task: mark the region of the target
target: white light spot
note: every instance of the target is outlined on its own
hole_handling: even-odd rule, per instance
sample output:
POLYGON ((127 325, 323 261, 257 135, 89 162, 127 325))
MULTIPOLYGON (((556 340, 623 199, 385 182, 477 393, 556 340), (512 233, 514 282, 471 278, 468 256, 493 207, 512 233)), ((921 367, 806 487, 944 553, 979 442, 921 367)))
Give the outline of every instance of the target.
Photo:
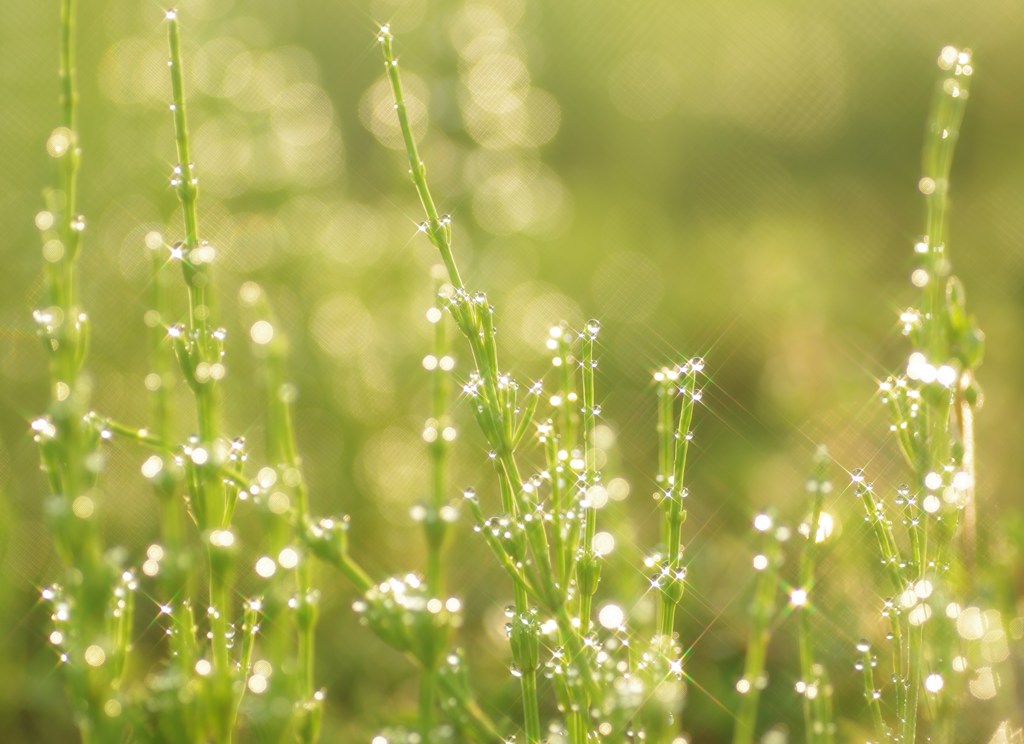
POLYGON ((818 525, 815 535, 815 543, 822 543, 833 533, 835 525, 835 521, 833 517, 830 513, 822 511, 819 515, 818 525))
POLYGON ((55 219, 53 214, 48 211, 39 211, 35 217, 35 224, 37 228, 42 231, 49 230, 54 225, 55 219))
POLYGON ((247 684, 248 688, 253 694, 259 695, 265 692, 268 687, 268 681, 266 677, 261 674, 254 674, 248 678, 247 684))
POLYGON ((260 299, 263 293, 262 289, 259 284, 249 281, 242 284, 239 290, 239 301, 246 306, 254 306, 260 299))
POLYGON ((600 610, 598 614, 598 621, 605 629, 615 629, 621 626, 625 619, 625 615, 621 607, 616 604, 610 603, 604 605, 600 610))
POLYGON ((754 556, 752 563, 754 570, 761 571, 767 568, 769 564, 769 560, 764 554, 759 554, 754 556))
POLYGON ((250 336, 253 342, 259 345, 266 345, 274 338, 274 328, 272 324, 266 320, 257 320, 250 328, 250 336))
POLYGON ((942 365, 938 368, 936 378, 939 383, 945 387, 951 387, 956 381, 958 377, 956 369, 949 365, 942 365))
POLYGON ((287 570, 293 569, 298 565, 300 558, 298 551, 291 547, 286 547, 279 553, 278 562, 281 567, 287 570))
POLYGON ((607 486, 609 493, 609 497, 614 501, 623 501, 629 496, 630 486, 628 482, 622 477, 611 479, 607 486))
POLYGON ((146 375, 144 381, 144 385, 147 390, 151 392, 154 392, 158 390, 162 387, 162 379, 160 374, 154 372, 146 375))
POLYGON ((943 677, 937 673, 932 673, 925 678, 924 685, 926 690, 934 695, 943 689, 944 683, 943 677))
POLYGON ((269 578, 273 576, 276 571, 277 566, 274 560, 268 556, 262 556, 255 562, 255 570, 258 575, 263 578, 269 578))
POLYGON ((83 519, 88 519, 94 514, 94 502, 89 496, 81 495, 74 499, 72 506, 72 510, 76 517, 83 519))
POLYGON ((966 640, 981 640, 987 629, 985 619, 978 607, 971 606, 963 609, 956 618, 957 631, 961 637, 966 640))
POLYGON ((235 541, 235 535, 229 530, 215 530, 210 533, 209 541, 212 546, 222 548, 229 548, 233 546, 235 541))
POLYGON ((790 602, 793 606, 798 607, 806 605, 808 597, 806 589, 799 588, 791 591, 790 594, 790 602))
POLYGON ((773 522, 772 518, 768 514, 760 513, 754 518, 753 525, 756 530, 760 532, 765 532, 771 529, 773 522))
POLYGON ((195 671, 199 676, 206 677, 212 672, 212 664, 207 659, 199 659, 194 666, 195 671))
POLYGON ((290 500, 288 495, 280 491, 274 491, 267 499, 267 507, 270 512, 279 515, 284 514, 290 509, 290 500))
POLYGON ((71 141, 71 130, 65 127, 59 127, 54 129, 47 141, 46 145, 48 153, 51 157, 60 157, 67 153, 70 147, 71 141))
POLYGON ((919 626, 924 624, 932 615, 932 610, 930 606, 922 603, 912 608, 908 614, 908 622, 913 626, 919 626))
MULTIPOLYGON (((607 503, 609 498, 607 489, 603 485, 597 484, 587 489, 585 499, 593 509, 602 509, 607 503)), ((586 464, 581 463, 581 469, 586 464)))
POLYGON ((968 686, 971 694, 976 698, 980 700, 987 700, 995 697, 997 692, 998 682, 991 667, 986 666, 978 669, 976 677, 968 682, 968 686))
POLYGON ((45 260, 51 263, 58 263, 63 257, 65 252, 63 243, 56 239, 52 239, 45 242, 42 247, 42 253, 45 260))
POLYGON ((277 483, 277 471, 273 468, 268 466, 260 469, 257 473, 256 480, 261 488, 266 489, 272 488, 277 483))
POLYGON ((157 476, 163 469, 163 462, 162 458, 156 455, 152 455, 145 461, 141 467, 141 471, 143 476, 148 479, 151 479, 157 476))
POLYGON ((955 47, 947 45, 943 47, 938 58, 937 63, 941 70, 951 70, 958 58, 958 51, 955 47))
POLYGON ((599 556, 604 556, 609 554, 615 549, 615 537, 609 532, 604 531, 595 533, 592 544, 592 548, 595 554, 599 556))
POLYGON ((98 667, 104 664, 106 659, 106 653, 102 647, 94 644, 87 647, 84 653, 84 660, 89 666, 98 667))

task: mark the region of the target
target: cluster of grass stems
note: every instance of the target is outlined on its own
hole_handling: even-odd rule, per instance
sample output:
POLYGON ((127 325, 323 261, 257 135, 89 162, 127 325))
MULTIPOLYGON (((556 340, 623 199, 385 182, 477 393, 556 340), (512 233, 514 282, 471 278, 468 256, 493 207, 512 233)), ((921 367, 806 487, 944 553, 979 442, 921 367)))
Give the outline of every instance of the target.
MULTIPOLYGON (((316 686, 314 636, 318 615, 315 557, 347 578, 359 595, 353 608, 380 639, 408 656, 420 671, 417 725, 380 736, 383 741, 684 742, 685 644, 676 616, 688 582, 683 546, 687 455, 705 371, 702 358, 683 359, 656 371, 657 451, 656 497, 661 511, 660 541, 650 551, 640 589, 656 596, 657 616, 647 625, 619 612, 595 622, 594 601, 604 563, 594 535, 608 492, 597 464, 599 321, 550 328, 554 380, 520 383, 499 362, 494 310, 485 294, 464 284, 453 248, 453 225, 434 203, 409 122, 393 38, 386 26, 378 34, 414 186, 426 216, 420 230, 439 252, 433 324, 430 409, 423 433, 431 467, 428 497, 414 508, 427 548, 424 570, 373 580, 348 550, 348 517, 313 518, 294 435, 285 338, 259 285, 245 283, 240 295, 265 381, 267 431, 262 468, 249 465, 246 442, 227 433, 221 411, 226 333, 217 326, 210 271, 216 250, 200 237, 197 167, 192 163, 177 12, 167 11, 171 103, 177 160, 170 181, 181 205, 183 239, 168 242, 155 232, 145 238, 152 255, 148 313, 152 422, 143 428, 92 412, 86 358, 90 325, 79 301, 76 270, 85 222, 76 209, 80 156, 74 62, 74 0, 61 0, 60 124, 47 143, 59 176, 40 217, 48 304, 35 313, 50 365, 51 408, 32 423, 51 493, 46 510, 65 577, 42 592, 53 608, 53 632, 81 739, 90 744, 125 741, 231 742, 243 728, 250 740, 315 742, 319 737, 324 695, 316 686), (511 672, 520 689, 521 710, 493 721, 476 701, 464 652, 451 646, 462 606, 445 585, 444 555, 451 523, 465 511, 510 582, 507 635, 511 672), (128 552, 101 543, 103 443, 116 437, 150 450, 142 468, 160 505, 160 537, 134 565, 128 552), (472 361, 460 394, 486 441, 495 477, 492 488, 451 501, 446 467, 454 434, 449 324, 462 338, 472 361), (195 418, 187 427, 175 422, 170 395, 176 379, 184 381, 194 402, 195 418), (240 600, 239 563, 254 559, 261 594, 240 600), (137 639, 155 628, 167 638, 161 659, 137 652, 137 639), (156 600, 153 616, 135 618, 137 589, 156 600)), ((880 610, 890 628, 883 644, 858 642, 856 667, 863 676, 865 725, 877 742, 952 741, 961 691, 946 651, 957 643, 950 624, 931 612, 969 594, 974 543, 974 419, 982 336, 965 311, 963 287, 951 274, 945 246, 949 173, 972 71, 969 53, 946 48, 939 59, 944 75, 930 117, 921 190, 927 201, 927 234, 917 246, 921 306, 902 315, 912 350, 905 375, 882 382, 882 392, 910 477, 891 507, 858 469, 848 490, 862 502, 890 595, 880 610)), ((754 569, 747 654, 734 702, 734 744, 751 744, 761 729, 759 697, 768 682, 768 647, 784 616, 795 612, 799 662, 797 691, 807 744, 831 744, 837 739, 831 680, 816 648, 816 575, 831 461, 823 447, 815 457, 805 514, 798 516, 796 574, 788 584, 783 559, 791 533, 771 509, 753 519, 754 569)))

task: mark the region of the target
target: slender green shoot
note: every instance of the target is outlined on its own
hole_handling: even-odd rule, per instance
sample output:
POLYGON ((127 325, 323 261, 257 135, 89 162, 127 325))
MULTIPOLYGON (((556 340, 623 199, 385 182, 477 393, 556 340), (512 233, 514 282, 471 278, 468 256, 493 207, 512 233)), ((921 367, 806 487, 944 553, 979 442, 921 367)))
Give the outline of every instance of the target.
POLYGON ((96 487, 103 460, 98 448, 104 433, 87 424, 92 381, 83 370, 89 346, 90 323, 79 303, 77 265, 86 219, 78 213, 78 180, 81 157, 78 129, 78 92, 76 76, 76 2, 63 0, 60 5, 59 97, 60 123, 50 134, 45 147, 57 166, 57 186, 45 193, 46 209, 35 216, 43 241, 46 305, 32 313, 49 362, 50 398, 49 412, 30 423, 50 490, 46 508, 58 553, 65 567, 64 585, 56 584, 43 590, 43 598, 53 606, 54 638, 63 666, 79 732, 86 744, 117 741, 122 706, 120 688, 132 639, 134 575, 106 558, 96 524, 101 508, 96 487))
POLYGON ((872 652, 871 645, 867 639, 861 639, 857 644, 856 649, 859 656, 855 664, 855 669, 861 672, 864 686, 864 694, 878 741, 883 742, 891 741, 892 733, 884 721, 881 706, 882 692, 877 688, 874 676, 874 670, 877 665, 877 658, 872 652))
POLYGON ((780 567, 782 560, 781 546, 775 534, 773 516, 769 513, 760 513, 755 517, 753 525, 758 535, 758 552, 753 558, 753 568, 757 572, 749 614, 751 619, 743 676, 737 682, 735 686, 740 696, 733 734, 733 744, 753 744, 756 732, 757 718, 761 693, 768 681, 766 666, 768 646, 771 636, 771 625, 777 611, 777 596, 780 586, 780 567))
MULTIPOLYGON (((466 291, 455 261, 451 243, 452 233, 450 217, 439 215, 426 181, 426 168, 419 155, 408 119, 397 59, 390 30, 385 25, 377 36, 383 52, 386 72, 395 101, 395 108, 405 143, 411 177, 427 217, 422 229, 438 250, 453 290, 446 306, 470 344, 477 371, 463 392, 475 399, 476 417, 493 450, 492 455, 498 474, 503 509, 508 518, 518 519, 521 513, 517 500, 523 492, 523 481, 515 455, 515 434, 524 426, 515 420, 517 409, 513 398, 518 387, 509 376, 499 372, 494 334, 493 311, 482 292, 471 295, 466 291)), ((510 639, 515 665, 512 673, 519 678, 522 692, 526 744, 539 744, 542 740, 537 683, 539 657, 536 613, 531 611, 527 581, 514 581, 514 616, 510 632, 510 639)), ((542 569, 548 556, 547 546, 540 543, 543 529, 525 530, 526 534, 512 541, 509 559, 514 563, 522 563, 529 540, 542 569)))
POLYGON ((814 648, 814 631, 811 624, 811 614, 814 607, 810 600, 814 593, 815 575, 818 542, 823 539, 822 512, 825 494, 832 490, 827 474, 829 459, 825 447, 820 447, 815 456, 814 473, 806 486, 812 497, 811 511, 806 526, 805 542, 801 550, 798 585, 790 594, 790 601, 797 613, 799 624, 799 650, 801 677, 797 690, 801 692, 806 742, 810 744, 831 744, 834 738, 834 723, 827 714, 828 684, 823 672, 823 668, 816 659, 814 648))
POLYGON ((696 387, 697 376, 703 372, 705 363, 702 358, 696 358, 673 368, 663 368, 655 374, 659 399, 658 427, 659 441, 659 496, 663 512, 662 525, 662 541, 665 551, 655 582, 660 589, 658 611, 658 633, 669 638, 674 634, 676 608, 681 601, 685 590, 686 570, 683 558, 681 528, 686 516, 684 504, 688 494, 684 481, 688 449, 693 437, 691 426, 695 404, 701 400, 703 394, 696 387), (678 418, 673 415, 676 397, 681 397, 682 401, 678 418))
POLYGON ((234 684, 237 670, 230 654, 229 621, 232 612, 231 581, 236 545, 230 522, 233 502, 218 471, 218 464, 229 455, 221 434, 218 383, 224 376, 223 351, 224 332, 213 325, 209 298, 210 266, 215 256, 214 248, 200 239, 197 213, 198 179, 191 157, 190 137, 187 117, 178 11, 168 10, 166 14, 170 60, 169 65, 172 88, 172 112, 178 164, 174 166, 171 183, 182 207, 185 240, 172 246, 172 257, 181 262, 188 295, 188 321, 186 326, 172 326, 169 331, 182 373, 193 395, 196 407, 198 436, 194 444, 186 449, 186 475, 190 501, 200 531, 206 537, 209 572, 209 617, 213 657, 211 673, 205 677, 210 703, 209 719, 213 738, 226 744, 232 742, 237 706, 234 684))

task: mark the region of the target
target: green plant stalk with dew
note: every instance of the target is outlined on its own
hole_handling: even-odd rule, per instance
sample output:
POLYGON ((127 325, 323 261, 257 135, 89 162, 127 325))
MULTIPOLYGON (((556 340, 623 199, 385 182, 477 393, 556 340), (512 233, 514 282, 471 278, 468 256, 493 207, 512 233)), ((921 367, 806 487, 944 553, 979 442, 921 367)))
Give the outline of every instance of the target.
MULTIPOLYGON (((410 655, 419 667, 418 740, 430 744, 443 738, 437 723, 438 706, 443 707, 458 729, 471 731, 484 740, 498 740, 502 738, 472 700, 466 685, 461 652, 453 651, 445 655, 451 628, 460 623, 461 601, 453 597, 445 599, 442 560, 449 524, 457 517, 457 509, 446 497, 446 461, 450 442, 456 437, 456 430, 447 413, 451 395, 449 375, 454 366, 454 359, 449 355, 440 295, 435 292, 436 302, 425 314, 432 327, 431 353, 424 358, 423 365, 430 374, 430 415, 424 423, 422 434, 430 461, 429 496, 413 505, 411 517, 421 524, 427 551, 425 576, 414 573, 373 584, 365 573, 348 555, 344 547, 332 554, 331 537, 338 534, 337 526, 347 529, 347 520, 322 520, 318 525, 310 525, 308 539, 315 550, 349 576, 363 596, 353 605, 364 621, 389 645, 410 655)), ((438 290, 443 285, 443 269, 438 275, 438 290)))
POLYGON ((348 551, 349 517, 308 519, 302 529, 303 540, 313 554, 345 575, 362 596, 352 605, 364 624, 389 646, 407 655, 420 672, 417 740, 429 744, 443 740, 436 719, 439 706, 456 732, 474 741, 505 742, 497 727, 477 704, 469 680, 463 652, 457 648, 444 653, 452 628, 460 623, 461 601, 453 597, 444 598, 443 566, 442 561, 448 524, 455 519, 458 509, 445 498, 447 450, 457 433, 446 411, 451 397, 448 376, 455 364, 449 353, 439 292, 436 303, 427 311, 427 320, 434 326, 432 352, 423 362, 431 374, 431 415, 424 424, 423 435, 430 462, 429 498, 413 507, 411 516, 422 524, 427 550, 426 578, 414 572, 375 583, 348 551))
POLYGON ((273 343, 273 326, 265 318, 255 324, 251 334, 256 345, 263 346, 267 381, 267 456, 274 465, 260 470, 254 483, 249 483, 235 471, 246 459, 243 440, 228 443, 221 430, 217 384, 224 376, 224 332, 212 323, 209 267, 215 256, 213 247, 199 239, 196 203, 198 183, 190 157, 189 133, 186 115, 178 16, 174 10, 167 12, 175 139, 178 158, 171 181, 182 207, 186 240, 171 247, 171 259, 181 261, 188 297, 188 323, 183 326, 171 326, 168 331, 180 368, 196 402, 198 437, 182 447, 190 509, 207 550, 208 608, 213 663, 201 658, 194 667, 204 686, 203 740, 231 741, 245 693, 294 700, 288 715, 273 712, 263 714, 264 734, 277 738, 287 735, 305 744, 318 740, 324 695, 314 684, 314 635, 318 614, 319 593, 312 586, 312 567, 298 538, 308 519, 308 491, 296 450, 283 359, 285 340, 280 334, 273 343), (238 500, 251 498, 260 506, 268 537, 265 545, 277 558, 265 555, 256 562, 256 574, 269 580, 267 609, 259 598, 245 602, 239 658, 231 658, 235 629, 228 619, 234 610, 232 603, 236 540, 232 522, 238 500), (263 646, 268 658, 252 664, 260 617, 265 617, 271 627, 263 646), (294 642, 285 628, 294 624, 294 642))
MULTIPOLYGON (((452 297, 448 308, 458 326, 469 339, 472 353, 478 372, 464 390, 472 398, 478 401, 474 413, 490 444, 496 448, 493 455, 500 481, 503 509, 507 518, 514 519, 519 515, 515 498, 522 490, 522 480, 516 458, 514 437, 522 423, 530 424, 526 417, 516 423, 510 401, 514 389, 509 378, 499 373, 490 307, 482 293, 470 298, 457 268, 451 246, 451 220, 439 214, 426 183, 425 170, 409 125, 392 38, 387 27, 383 27, 378 38, 384 51, 386 71, 395 97, 395 106, 408 154, 413 181, 427 216, 424 228, 430 240, 438 249, 451 283, 452 297)), ((530 611, 530 589, 536 590, 524 572, 524 535, 520 534, 510 541, 511 552, 498 543, 492 543, 503 557, 514 582, 515 596, 510 635, 516 665, 514 673, 521 680, 525 736, 528 744, 541 742, 541 725, 537 684, 539 653, 535 614, 530 611)), ((554 603, 563 604, 559 596, 554 603)))
POLYGON ((751 623, 748 635, 743 675, 736 683, 735 687, 740 696, 737 708, 736 722, 733 728, 733 744, 750 744, 754 743, 761 692, 768 684, 766 667, 768 648, 772 633, 772 622, 778 610, 776 599, 780 586, 780 569, 782 562, 782 548, 775 529, 775 519, 769 510, 755 516, 753 526, 756 533, 759 551, 752 560, 753 569, 757 572, 749 612, 751 623))
MULTIPOLYGON (((308 497, 295 451, 289 411, 280 391, 270 398, 268 455, 278 464, 261 470, 255 483, 242 474, 245 458, 243 441, 227 442, 222 433, 216 382, 223 377, 223 331, 212 324, 208 267, 215 252, 198 234, 197 182, 190 160, 177 12, 167 11, 176 147, 180 161, 171 179, 182 207, 186 240, 169 247, 172 261, 181 261, 188 290, 188 324, 165 326, 165 318, 171 313, 164 276, 166 247, 158 232, 145 236, 147 248, 152 252, 149 327, 153 428, 135 428, 88 410, 88 379, 81 372, 87 340, 86 318, 76 305, 75 262, 84 218, 73 216, 79 153, 75 128, 77 106, 73 72, 73 10, 72 2, 64 2, 62 16, 61 95, 64 125, 53 132, 47 146, 61 166, 61 188, 49 196, 50 210, 36 218, 44 232, 50 307, 36 313, 52 360, 54 403, 50 414, 33 422, 51 487, 57 547, 70 567, 68 590, 55 585, 43 591, 44 599, 53 602, 55 629, 49 638, 61 650, 83 742, 122 742, 126 738, 137 741, 231 742, 239 726, 239 716, 247 690, 254 698, 281 700, 280 694, 259 698, 269 688, 268 680, 276 666, 275 685, 294 703, 282 725, 268 727, 266 711, 280 705, 250 705, 250 717, 269 739, 311 743, 318 739, 323 693, 313 688, 313 637, 318 597, 300 538, 308 520, 308 497), (137 670, 128 662, 137 630, 133 624, 138 578, 121 565, 120 550, 103 555, 93 521, 95 484, 103 459, 97 445, 117 435, 157 451, 141 467, 160 503, 162 542, 149 546, 141 573, 154 579, 157 595, 166 599, 157 602, 158 618, 166 616, 170 660, 142 680, 128 674, 137 670), (281 604, 294 620, 295 642, 281 630, 290 624, 284 618, 272 624, 261 653, 268 657, 253 663, 262 602, 259 598, 244 602, 240 639, 230 618, 234 608, 234 554, 238 547, 231 523, 237 501, 252 499, 277 518, 268 530, 278 565, 294 574, 294 593, 281 604), (168 339, 196 403, 198 433, 180 447, 173 444, 168 339), (195 564, 193 547, 182 527, 181 499, 184 495, 208 560, 205 572, 195 564), (212 658, 196 637, 195 604, 205 605, 212 658), (283 489, 261 500, 261 488, 268 488, 280 473, 283 489), (275 496, 283 496, 290 506, 274 511, 275 496), (206 591, 196 591, 200 580, 207 580, 206 591)), ((280 354, 268 354, 271 385, 283 375, 280 354)), ((271 586, 267 593, 280 594, 280 586, 271 586)))
POLYGON ((240 288, 239 301, 254 318, 249 327, 254 353, 262 364, 266 402, 266 453, 271 466, 263 467, 255 477, 265 534, 269 535, 268 554, 258 559, 266 574, 276 564, 283 572, 273 571, 262 604, 263 613, 270 623, 268 645, 275 649, 271 656, 277 661, 268 670, 292 663, 291 650, 294 635, 295 653, 293 678, 283 674, 269 675, 269 692, 273 698, 276 686, 285 686, 281 693, 297 701, 289 714, 276 716, 271 711, 269 727, 278 737, 290 724, 298 741, 309 744, 319 739, 325 693, 315 685, 315 632, 319 616, 319 594, 313 583, 313 562, 300 538, 310 518, 309 490, 296 444, 292 408, 297 390, 287 379, 286 361, 288 342, 261 288, 253 282, 247 282, 240 288))
POLYGON ((55 584, 43 590, 43 598, 52 605, 54 629, 49 638, 60 654, 77 725, 84 743, 117 742, 119 725, 116 719, 122 706, 119 690, 131 641, 134 575, 120 565, 116 556, 105 552, 97 527, 97 478, 104 462, 99 440, 109 434, 94 427, 88 412, 92 381, 83 370, 89 345, 90 321, 79 303, 77 266, 86 219, 77 212, 81 153, 78 131, 78 94, 75 65, 76 3, 72 0, 60 2, 60 125, 48 136, 47 150, 57 163, 58 185, 46 193, 46 210, 37 214, 36 223, 42 234, 47 306, 33 312, 49 361, 51 403, 48 414, 33 420, 32 427, 50 490, 46 508, 58 552, 67 571, 64 585, 55 584))
POLYGON ((805 738, 808 744, 831 744, 834 740, 834 723, 830 714, 832 690, 824 667, 816 661, 814 646, 815 633, 811 623, 813 606, 810 602, 814 587, 818 544, 824 537, 821 521, 825 494, 831 491, 831 483, 827 480, 828 460, 827 452, 822 446, 815 455, 814 471, 806 486, 812 497, 811 512, 803 530, 806 541, 802 547, 800 555, 798 585, 790 594, 790 602, 798 616, 799 628, 798 637, 801 678, 797 684, 797 690, 800 694, 804 720, 805 738))
MULTIPOLYGON (((537 423, 537 436, 544 450, 547 470, 524 480, 518 451, 534 419, 542 388, 538 382, 530 387, 526 404, 518 404, 518 383, 498 366, 493 310, 483 293, 466 290, 453 254, 451 220, 436 209, 409 124, 392 36, 385 26, 378 35, 410 166, 410 175, 428 219, 419 228, 438 249, 448 275, 445 306, 468 341, 475 368, 462 388, 488 444, 497 473, 502 513, 487 518, 474 491, 466 492, 466 501, 487 544, 513 582, 514 603, 506 610, 514 676, 519 679, 522 695, 524 737, 532 744, 543 741, 538 682, 540 636, 553 635, 556 646, 544 668, 552 680, 569 743, 582 744, 596 733, 643 736, 643 702, 623 702, 612 689, 616 674, 599 667, 610 662, 597 653, 602 645, 592 629, 591 610, 600 575, 600 558, 594 549, 597 513, 608 499, 596 466, 595 425, 600 409, 595 396, 595 347, 601 324, 591 319, 577 336, 582 348, 580 361, 582 446, 578 449, 564 437, 576 427, 573 417, 564 413, 537 423), (541 499, 541 487, 551 488, 550 506, 541 499), (542 621, 541 610, 551 617, 542 621)), ((664 554, 653 557, 648 565, 655 569, 650 585, 659 595, 659 619, 651 649, 630 660, 638 680, 648 678, 646 690, 682 676, 682 654, 674 639, 674 612, 683 592, 685 578, 680 537, 685 491, 683 480, 694 403, 701 399, 695 383, 704 361, 697 359, 673 369, 664 378, 661 416, 671 424, 661 430, 663 503, 665 507, 664 554), (684 400, 677 420, 673 414, 677 394, 684 400)), ((563 337, 568 335, 564 326, 554 326, 548 347, 558 352, 554 365, 567 369, 573 358, 563 337)), ((558 408, 579 400, 572 374, 561 379, 562 392, 550 400, 558 408)), ((679 725, 670 712, 663 717, 668 724, 679 725)))
MULTIPOLYGON (((172 369, 173 351, 168 348, 166 330, 171 311, 168 295, 166 249, 161 234, 153 232, 146 235, 146 246, 150 253, 149 308, 144 316, 147 334, 150 369, 145 382, 151 401, 150 432, 160 443, 173 441, 173 423, 171 392, 174 381, 172 369)), ((152 454, 144 464, 141 471, 150 481, 160 506, 160 530, 162 544, 148 556, 158 573, 163 597, 189 596, 193 591, 189 586, 190 564, 193 559, 187 547, 181 506, 184 472, 171 455, 152 454)), ((179 614, 177 620, 181 623, 188 620, 179 614)))
POLYGON ((171 105, 178 162, 170 181, 181 203, 185 240, 172 246, 172 256, 181 261, 188 294, 188 320, 185 326, 172 326, 169 331, 182 372, 196 404, 198 437, 185 451, 186 481, 190 506, 200 532, 208 542, 209 598, 207 615, 210 623, 212 664, 202 683, 208 703, 207 718, 211 726, 211 738, 226 742, 231 740, 239 700, 234 689, 235 673, 229 646, 229 620, 232 610, 230 589, 236 548, 231 522, 237 493, 226 485, 215 464, 229 456, 222 433, 218 382, 224 375, 224 333, 213 324, 209 267, 214 257, 214 249, 205 241, 200 241, 197 210, 198 182, 191 156, 184 87, 179 22, 176 10, 166 12, 173 100, 171 105))
MULTIPOLYGON (((438 274, 438 285, 435 292, 435 303, 427 312, 427 320, 433 326, 432 353, 423 361, 431 377, 431 405, 430 416, 424 424, 423 437, 427 447, 430 464, 430 487, 428 500, 414 509, 414 516, 421 521, 427 550, 426 587, 429 596, 439 604, 444 593, 442 560, 449 523, 455 518, 456 510, 447 500, 446 466, 449 444, 455 437, 456 430, 447 413, 451 392, 449 374, 455 363, 449 352, 443 311, 440 305, 440 293, 443 269, 438 274)), ((446 625, 435 630, 435 643, 420 674, 419 709, 419 730, 426 744, 432 743, 438 692, 438 677, 448 633, 446 625)))
POLYGON ((951 660, 942 649, 955 643, 946 625, 948 607, 931 607, 940 598, 963 597, 974 556, 974 415, 981 396, 974 375, 982 357, 983 335, 966 311, 963 286, 952 274, 947 252, 948 195, 950 171, 973 72, 971 52, 945 46, 937 61, 943 73, 930 110, 919 190, 925 196, 927 233, 914 246, 919 264, 911 276, 914 285, 922 289, 921 305, 902 312, 903 331, 913 346, 903 375, 881 382, 881 397, 891 413, 892 428, 912 475, 911 483, 898 487, 896 502, 906 538, 901 541, 884 506, 861 470, 853 471, 855 493, 863 502, 893 594, 883 611, 891 626, 894 683, 888 705, 896 713, 891 723, 881 723, 877 701, 886 691, 869 690, 874 725, 894 741, 913 742, 930 733, 946 740, 955 729, 951 705, 936 704, 952 674, 951 660))

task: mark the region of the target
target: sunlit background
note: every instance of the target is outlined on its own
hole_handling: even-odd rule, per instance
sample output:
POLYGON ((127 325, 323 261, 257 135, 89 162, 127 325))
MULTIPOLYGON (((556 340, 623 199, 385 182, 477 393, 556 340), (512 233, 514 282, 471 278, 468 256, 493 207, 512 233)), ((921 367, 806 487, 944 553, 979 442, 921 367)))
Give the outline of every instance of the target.
MULTIPOLYGON (((259 443, 263 413, 237 294, 248 279, 263 284, 290 339, 300 444, 318 513, 352 513, 354 553, 378 577, 422 565, 421 535, 408 513, 426 491, 428 462, 420 432, 429 408, 422 358, 429 350, 433 249, 416 229, 420 217, 374 35, 385 20, 397 35, 412 121, 438 202, 453 218, 458 256, 470 286, 487 290, 497 310, 503 361, 524 379, 541 378, 551 365, 544 343, 551 323, 597 317, 603 324, 599 374, 605 480, 613 485, 608 524, 617 523, 597 606, 612 600, 638 616, 650 611, 638 558, 656 539, 653 368, 694 354, 706 357, 710 378, 696 424, 686 537, 690 584, 680 624, 692 685, 683 720, 696 741, 723 741, 735 702, 752 576, 751 518, 770 504, 793 525, 805 516, 804 482, 816 444, 826 443, 836 463, 818 601, 840 715, 865 720, 859 677, 852 667, 857 637, 881 634, 880 598, 867 579, 876 561, 845 471, 862 466, 890 492, 906 475, 875 394, 878 380, 905 362, 898 312, 914 301, 912 247, 921 229, 920 149, 938 50, 947 42, 974 48, 977 69, 954 172, 951 256, 989 343, 980 376, 988 400, 978 419, 980 532, 998 570, 981 578, 968 640, 983 645, 989 675, 972 687, 979 733, 1024 704, 1012 682, 1022 666, 1022 423, 1024 348, 1024 6, 1010 0, 971 4, 931 0, 685 2, 580 0, 181 0, 202 232, 218 249, 216 294, 229 336, 227 400, 231 430, 259 443)), ((75 737, 37 591, 60 571, 41 513, 46 488, 26 422, 47 407, 45 359, 30 320, 42 292, 39 239, 32 221, 53 174, 44 143, 57 120, 57 3, 0 3, 0 246, 2 573, 0 592, 0 724, 7 742, 65 742, 75 737)), ((177 240, 180 219, 168 180, 174 156, 162 12, 152 1, 81 2, 80 47, 84 303, 94 322, 91 370, 96 409, 138 425, 146 420, 146 233, 155 230, 177 240)), ((383 726, 414 719, 416 687, 410 666, 354 621, 351 587, 325 571, 317 679, 329 690, 325 741, 366 741, 383 726)), ((450 583, 468 608, 461 634, 490 711, 516 710, 501 611, 512 590, 464 518, 449 553, 450 583)), ((100 508, 108 539, 140 554, 156 534, 156 503, 139 472, 145 453, 123 444, 111 449, 100 508)), ((783 732, 798 722, 794 631, 783 622, 768 665, 777 671, 765 699, 765 717, 783 732)), ((466 409, 455 407, 459 431, 450 488, 472 487, 495 499, 484 446, 466 409)), ((467 353, 455 346, 455 375, 468 372, 467 353)), ((194 416, 182 385, 180 427, 194 416)))

